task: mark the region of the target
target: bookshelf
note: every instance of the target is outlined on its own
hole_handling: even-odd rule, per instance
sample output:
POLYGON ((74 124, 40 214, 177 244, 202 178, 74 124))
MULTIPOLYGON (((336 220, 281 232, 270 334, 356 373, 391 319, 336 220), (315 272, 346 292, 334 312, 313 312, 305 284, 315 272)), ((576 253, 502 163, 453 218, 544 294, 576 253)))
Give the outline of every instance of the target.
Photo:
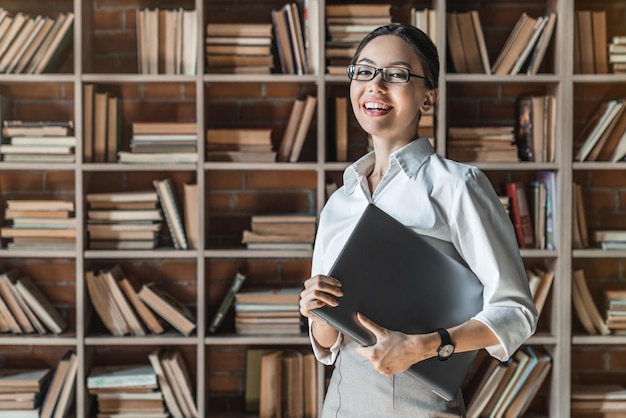
MULTIPOLYGON (((341 183, 341 173, 348 163, 330 161, 326 135, 332 123, 329 100, 349 94, 346 76, 324 74, 325 62, 321 53, 316 74, 296 75, 206 74, 204 58, 199 59, 197 75, 142 75, 137 72, 135 9, 148 7, 196 9, 199 29, 209 22, 271 23, 270 11, 284 6, 284 1, 233 2, 189 0, 173 2, 149 1, 103 2, 26 0, 3 5, 9 12, 52 15, 73 10, 75 15, 73 43, 56 73, 36 75, 0 74, 0 95, 12 98, 14 118, 28 120, 73 120, 78 137, 83 130, 83 87, 89 83, 120 98, 123 119, 121 148, 128 147, 131 120, 196 122, 199 139, 210 128, 273 128, 273 143, 277 149, 294 99, 309 94, 318 97, 317 108, 299 163, 252 163, 206 162, 195 164, 136 165, 83 162, 56 164, 0 163, 0 195, 3 203, 10 198, 74 198, 77 219, 86 219, 85 193, 149 190, 154 179, 171 177, 181 200, 184 183, 198 183, 199 249, 178 251, 166 244, 152 251, 99 251, 86 249, 85 222, 79 222, 76 249, 36 252, 0 250, 0 265, 15 267, 33 278, 67 317, 71 328, 60 336, 0 335, 0 365, 25 364, 53 367, 66 350, 75 350, 79 357, 76 416, 88 415, 95 406, 83 383, 92 366, 147 362, 147 352, 159 345, 179 348, 192 372, 198 407, 202 416, 244 416, 245 350, 250 347, 307 347, 308 337, 236 336, 227 325, 222 333, 208 334, 206 328, 237 269, 252 271, 245 285, 290 286, 309 276, 310 252, 245 251, 239 240, 253 213, 286 212, 317 214, 324 205, 327 182, 341 183), (118 338, 108 335, 92 314, 83 275, 92 266, 110 266, 115 263, 144 281, 153 280, 175 294, 196 313, 197 331, 188 337, 172 332, 157 336, 118 338)), ((574 268, 583 268, 597 304, 603 288, 624 284, 624 250, 571 249, 572 181, 582 184, 589 229, 626 226, 624 162, 573 162, 573 140, 600 101, 626 96, 626 76, 611 74, 580 74, 574 71, 574 23, 576 10, 607 9, 607 37, 626 34, 625 7, 621 1, 549 0, 520 3, 516 1, 468 3, 457 0, 390 1, 394 21, 408 22, 410 7, 437 9, 437 39, 446 39, 446 11, 479 10, 488 51, 492 63, 522 11, 537 17, 551 11, 557 14, 556 27, 541 70, 535 76, 468 74, 446 71, 447 48, 444 41, 438 42, 442 66, 435 132, 437 152, 445 155, 447 126, 514 124, 515 99, 522 95, 554 94, 557 102, 557 139, 555 163, 476 163, 496 186, 512 180, 528 183, 539 170, 557 171, 557 248, 553 250, 525 249, 520 251, 526 265, 546 264, 557 274, 536 333, 527 344, 544 347, 553 357, 553 369, 530 410, 533 416, 570 416, 570 383, 620 383, 625 375, 618 359, 626 344, 626 336, 587 336, 572 309, 571 278, 574 268)), ((353 160, 367 151, 367 139, 350 117, 348 160, 353 160)), ((324 0, 320 0, 318 21, 310 23, 325 33, 324 0)), ((198 57, 204 57, 204 30, 198 30, 198 57)), ((204 141, 199 141, 198 154, 205 155, 204 141)), ((79 140, 75 155, 81 156, 84 148, 79 140)), ((358 3, 328 0, 327 4, 358 3)), ((323 39, 317 39, 323 52, 323 39)))

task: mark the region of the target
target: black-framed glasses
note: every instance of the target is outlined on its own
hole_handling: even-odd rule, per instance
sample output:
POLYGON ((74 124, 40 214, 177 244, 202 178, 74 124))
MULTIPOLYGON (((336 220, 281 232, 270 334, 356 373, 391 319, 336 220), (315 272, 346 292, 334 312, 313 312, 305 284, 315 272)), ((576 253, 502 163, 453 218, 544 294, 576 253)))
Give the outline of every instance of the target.
POLYGON ((377 68, 373 66, 364 64, 355 64, 347 66, 347 73, 350 80, 363 81, 369 81, 374 79, 380 71, 383 80, 390 83, 407 83, 411 77, 420 78, 426 80, 428 79, 424 76, 412 74, 408 68, 391 66, 389 67, 377 68))

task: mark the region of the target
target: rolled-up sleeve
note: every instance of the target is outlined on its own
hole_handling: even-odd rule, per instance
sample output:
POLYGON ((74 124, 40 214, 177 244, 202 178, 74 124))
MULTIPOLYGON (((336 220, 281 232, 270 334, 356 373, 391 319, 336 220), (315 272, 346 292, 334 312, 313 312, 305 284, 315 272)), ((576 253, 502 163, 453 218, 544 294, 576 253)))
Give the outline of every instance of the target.
POLYGON ((502 361, 507 359, 536 331, 537 313, 528 286, 528 281, 520 254, 513 226, 490 182, 484 174, 478 170, 470 170, 464 182, 460 182, 455 193, 455 200, 450 211, 450 224, 452 239, 462 256, 484 285, 483 301, 483 309, 472 318, 485 324, 497 337, 500 344, 485 348, 490 355, 502 361))
MULTIPOLYGON (((326 348, 319 345, 313 336, 312 327, 313 320, 309 318, 308 323, 309 336, 310 338, 312 349, 318 361, 322 362, 323 364, 330 365, 334 363, 339 353, 343 337, 340 332, 334 344, 330 348, 326 348)), ((323 271, 322 260, 322 253, 323 255, 325 250, 324 223, 324 213, 322 210, 318 226, 318 232, 316 238, 312 259, 311 277, 320 274, 326 274, 327 272, 323 271)))

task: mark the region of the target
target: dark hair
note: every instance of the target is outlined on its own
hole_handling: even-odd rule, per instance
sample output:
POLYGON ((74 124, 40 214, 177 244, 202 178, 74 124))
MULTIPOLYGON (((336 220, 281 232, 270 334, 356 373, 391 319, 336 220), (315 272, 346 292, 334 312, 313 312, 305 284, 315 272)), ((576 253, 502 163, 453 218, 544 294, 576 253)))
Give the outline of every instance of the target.
POLYGON ((376 29, 365 36, 357 48, 351 63, 355 64, 358 60, 363 48, 373 39, 383 35, 391 35, 398 36, 414 49, 422 65, 427 86, 430 89, 437 88, 440 68, 437 48, 429 37, 421 30, 411 25, 397 24, 389 24, 376 29))

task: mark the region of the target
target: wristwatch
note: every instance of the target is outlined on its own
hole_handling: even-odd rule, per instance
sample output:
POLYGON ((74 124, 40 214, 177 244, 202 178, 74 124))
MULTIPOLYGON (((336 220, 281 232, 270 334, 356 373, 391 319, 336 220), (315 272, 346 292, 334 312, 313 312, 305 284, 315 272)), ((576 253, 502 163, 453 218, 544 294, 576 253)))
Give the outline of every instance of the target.
POLYGON ((436 330, 440 337, 441 343, 437 350, 437 356, 440 361, 444 361, 449 359, 454 353, 455 347, 451 340, 450 336, 448 332, 445 328, 440 328, 436 330))

